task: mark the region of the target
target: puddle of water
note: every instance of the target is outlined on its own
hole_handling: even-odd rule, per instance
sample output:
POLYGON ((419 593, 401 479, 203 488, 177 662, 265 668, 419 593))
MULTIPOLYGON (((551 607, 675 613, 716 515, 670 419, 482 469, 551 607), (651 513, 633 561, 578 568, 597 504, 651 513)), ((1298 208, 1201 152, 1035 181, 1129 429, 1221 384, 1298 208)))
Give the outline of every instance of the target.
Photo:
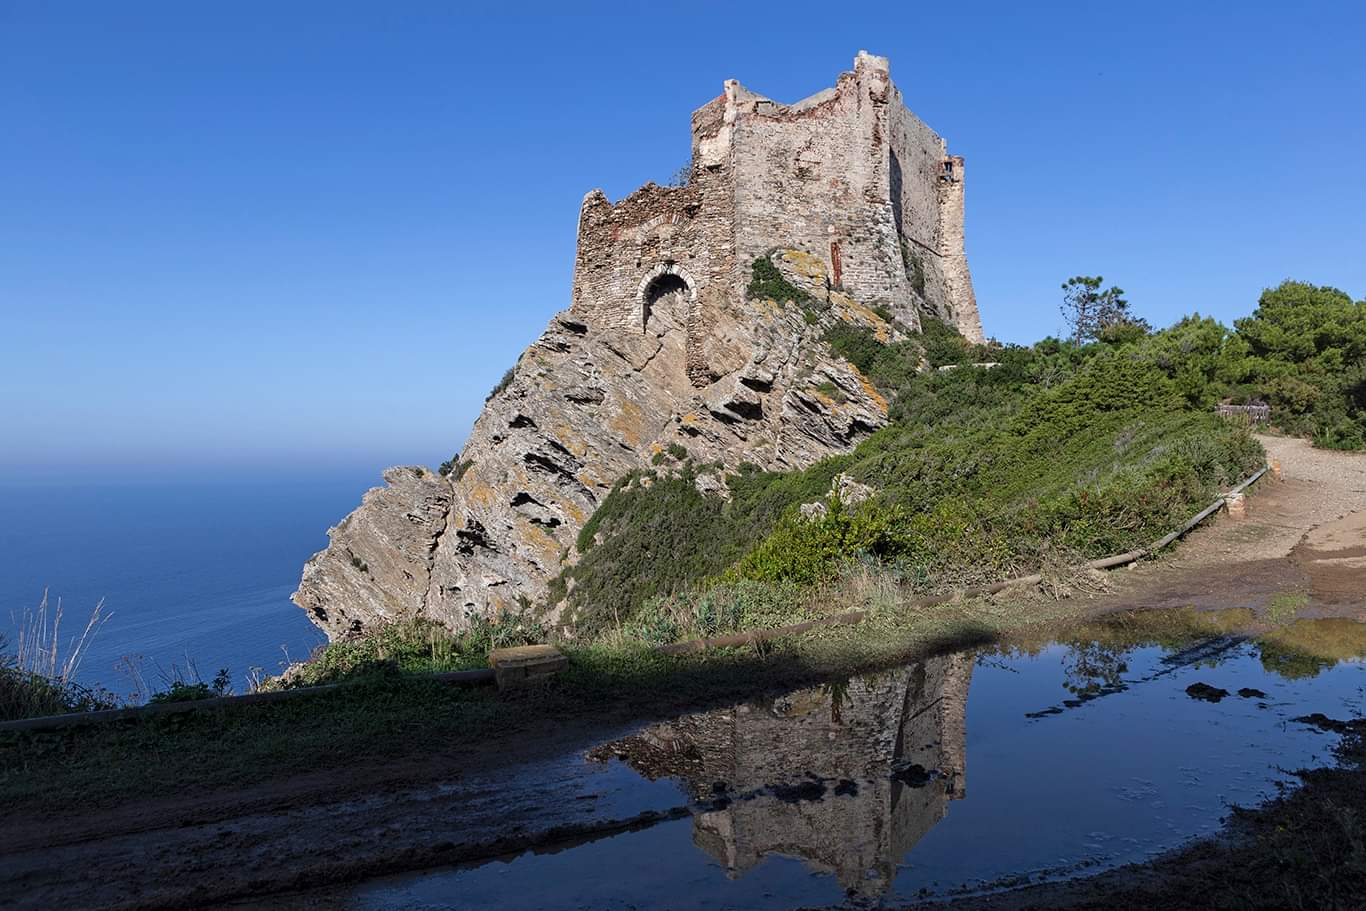
POLYGON ((1293 781, 1287 770, 1329 763, 1336 738, 1292 719, 1316 711, 1338 718, 1362 715, 1366 673, 1358 658, 1286 662, 1284 647, 1218 636, 1184 648, 1053 643, 1031 653, 961 653, 654 725, 596 748, 583 759, 614 779, 631 774, 661 803, 660 787, 671 787, 690 814, 626 832, 472 866, 371 881, 348 892, 346 908, 788 908, 959 894, 1093 872, 1151 856, 1218 829, 1231 804, 1253 805, 1293 781))

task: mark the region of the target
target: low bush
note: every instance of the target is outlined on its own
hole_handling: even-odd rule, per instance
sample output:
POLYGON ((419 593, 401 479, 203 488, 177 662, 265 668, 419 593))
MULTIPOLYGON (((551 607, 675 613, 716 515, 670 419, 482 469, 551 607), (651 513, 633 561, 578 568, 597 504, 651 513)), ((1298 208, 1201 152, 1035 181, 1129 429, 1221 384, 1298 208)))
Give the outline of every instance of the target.
POLYGON ((120 702, 113 694, 101 689, 92 689, 70 682, 52 679, 43 675, 21 670, 8 661, 0 662, 0 722, 43 716, 117 708, 120 702))
POLYGON ((668 593, 681 584, 721 571, 741 554, 744 544, 731 535, 720 498, 704 495, 696 488, 697 470, 686 462, 676 473, 665 477, 652 472, 636 472, 617 484, 581 531, 575 544, 582 559, 564 572, 552 589, 562 592, 566 607, 564 619, 579 635, 593 637, 632 620, 636 609, 652 596, 668 593))
POLYGON ((170 703, 203 700, 231 695, 231 682, 229 670, 224 668, 219 671, 210 683, 199 680, 189 681, 179 679, 172 681, 167 690, 154 693, 148 699, 148 703, 170 703))
POLYGON ((298 687, 367 679, 382 679, 414 673, 433 673, 487 666, 487 654, 493 649, 546 641, 546 630, 541 624, 519 614, 506 613, 495 618, 473 617, 464 632, 453 633, 440 623, 425 618, 386 624, 361 638, 339 640, 325 644, 315 651, 308 661, 292 668, 272 686, 298 687))
POLYGON ((768 256, 762 256, 755 259, 751 266, 752 276, 746 290, 747 296, 753 299, 769 299, 782 303, 791 302, 806 308, 816 307, 817 302, 812 295, 788 282, 768 256))
POLYGON ((515 377, 515 367, 508 369, 486 397, 485 402, 487 403, 507 389, 511 384, 515 377))

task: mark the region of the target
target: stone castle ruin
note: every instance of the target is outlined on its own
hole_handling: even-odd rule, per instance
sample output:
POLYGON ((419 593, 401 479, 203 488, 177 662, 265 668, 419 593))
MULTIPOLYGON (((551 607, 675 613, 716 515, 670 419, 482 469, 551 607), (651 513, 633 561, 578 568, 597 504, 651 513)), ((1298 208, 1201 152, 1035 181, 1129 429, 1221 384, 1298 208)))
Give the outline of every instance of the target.
POLYGON ((581 209, 572 298, 573 311, 619 330, 647 330, 652 313, 663 302, 687 328, 688 370, 698 386, 715 380, 719 372, 708 363, 708 325, 745 290, 753 260, 777 248, 798 250, 822 260, 828 284, 868 306, 884 306, 908 327, 919 329, 921 311, 938 315, 972 341, 982 341, 982 332, 964 249, 964 161, 947 153, 946 142, 909 111, 890 78, 888 60, 859 52, 853 71, 840 75, 835 86, 791 105, 778 104, 728 79, 721 95, 692 114, 692 169, 686 187, 647 185, 614 205, 599 190, 587 194, 581 209))
MULTIPOLYGON (((490 398, 448 474, 417 467, 389 469, 359 507, 329 532, 330 544, 307 563, 295 600, 330 637, 358 634, 378 624, 423 615, 459 630, 471 619, 545 602, 548 582, 576 558, 575 536, 620 477, 682 447, 695 462, 723 472, 748 462, 773 470, 793 470, 849 448, 887 422, 888 403, 869 380, 822 341, 823 333, 842 323, 861 327, 887 343, 919 330, 923 316, 936 316, 975 341, 983 337, 963 246, 963 160, 905 107, 884 59, 861 52, 835 86, 793 105, 778 104, 733 82, 692 116, 692 161, 686 186, 647 185, 615 204, 594 190, 582 202, 570 308, 556 315, 490 398), (776 300, 748 290, 763 259, 806 301, 776 300)), ((699 481, 724 494, 718 474, 699 481)))

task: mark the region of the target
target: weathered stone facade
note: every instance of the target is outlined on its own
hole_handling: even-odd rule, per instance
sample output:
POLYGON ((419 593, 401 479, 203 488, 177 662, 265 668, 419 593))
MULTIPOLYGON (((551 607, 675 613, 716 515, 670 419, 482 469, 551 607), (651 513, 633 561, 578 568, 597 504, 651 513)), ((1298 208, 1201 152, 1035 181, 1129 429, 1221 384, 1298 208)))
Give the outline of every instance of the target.
POLYGON ((581 209, 571 305, 520 358, 508 385, 487 402, 450 478, 417 469, 390 469, 389 488, 368 493, 362 506, 330 531, 331 545, 308 562, 294 599, 331 636, 348 635, 388 621, 423 615, 460 629, 475 615, 487 616, 545 599, 547 583, 573 555, 574 537, 617 479, 672 444, 684 446, 695 460, 733 469, 745 461, 776 470, 799 468, 850 447, 887 421, 888 403, 852 364, 832 354, 820 337, 838 321, 869 327, 884 341, 900 338, 901 326, 916 328, 922 311, 938 314, 971 338, 982 337, 962 244, 962 162, 947 156, 944 142, 905 109, 883 59, 862 53, 834 88, 787 107, 727 81, 723 94, 694 113, 691 179, 682 187, 647 185, 614 205, 598 190, 586 195, 581 209), (812 295, 820 311, 746 295, 754 259, 767 255, 788 282, 812 295))
POLYGON ((792 105, 782 105, 727 80, 723 94, 692 114, 692 169, 687 187, 647 186, 613 206, 599 190, 588 194, 581 209, 572 308, 613 328, 645 330, 651 296, 673 287, 687 288, 690 368, 699 384, 726 367, 708 365, 710 315, 743 293, 753 259, 775 248, 797 249, 823 260, 831 286, 870 306, 884 305, 908 326, 918 327, 921 311, 935 312, 971 339, 981 341, 982 332, 964 249, 964 159, 948 155, 945 142, 909 111, 891 80, 887 60, 860 52, 853 71, 840 75, 836 86, 792 105), (660 281, 664 269, 683 281, 660 281))

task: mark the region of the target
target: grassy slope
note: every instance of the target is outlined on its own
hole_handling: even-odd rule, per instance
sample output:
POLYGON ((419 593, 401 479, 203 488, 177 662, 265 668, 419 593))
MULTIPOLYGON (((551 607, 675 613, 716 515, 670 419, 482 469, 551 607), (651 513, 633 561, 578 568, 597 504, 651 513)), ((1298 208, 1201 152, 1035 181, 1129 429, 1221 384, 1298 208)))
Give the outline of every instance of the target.
MULTIPOLYGON (((609 495, 579 539, 580 561, 560 579, 553 600, 565 603, 565 624, 581 637, 630 628, 655 639, 653 601, 660 596, 702 599, 720 583, 813 584, 831 581, 850 560, 876 559, 921 591, 1033 571, 1050 562, 1114 554, 1158 537, 1261 462, 1260 448, 1246 433, 1193 406, 1173 378, 1189 371, 1189 359, 1167 357, 1165 336, 1119 347, 1042 344, 1031 348, 953 349, 942 328, 922 339, 938 360, 991 359, 1001 366, 901 374, 891 368, 894 422, 845 455, 826 459, 801 473, 744 471, 729 478, 730 502, 701 494, 694 487, 691 463, 649 473, 650 486, 628 477, 609 495), (875 499, 853 510, 834 510, 821 522, 797 519, 797 504, 821 500, 841 471, 879 491, 875 499)), ((905 352, 846 329, 831 344, 871 370, 880 362, 900 362, 905 352)))

